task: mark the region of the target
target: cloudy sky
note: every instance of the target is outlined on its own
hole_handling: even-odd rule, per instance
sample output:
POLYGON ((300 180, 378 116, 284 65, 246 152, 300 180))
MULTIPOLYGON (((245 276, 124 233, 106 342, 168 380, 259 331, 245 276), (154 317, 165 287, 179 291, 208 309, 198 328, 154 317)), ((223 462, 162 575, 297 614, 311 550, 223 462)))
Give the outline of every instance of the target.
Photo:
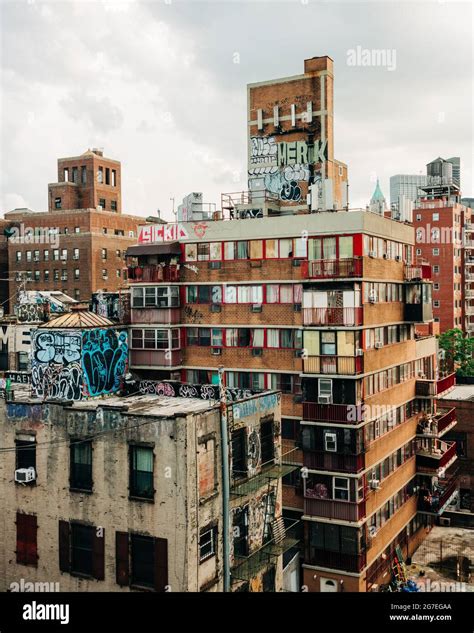
POLYGON ((22 205, 41 212, 47 208, 47 183, 56 181, 56 158, 80 154, 89 147, 104 147, 106 155, 122 161, 123 211, 146 216, 161 208, 162 217, 171 218, 172 197, 178 203, 190 191, 202 191, 207 202, 219 202, 221 192, 246 190, 246 83, 303 73, 303 59, 326 54, 335 60, 335 157, 349 164, 351 207, 365 206, 379 176, 383 191, 389 198, 389 176, 398 173, 424 173, 426 163, 438 156, 462 156, 463 195, 473 196, 473 27, 471 2, 429 1, 367 2, 324 0, 263 1, 131 0, 80 1, 4 0, 1 4, 1 118, 0 213, 22 205), (348 65, 348 51, 358 48, 396 51, 395 69, 348 65))

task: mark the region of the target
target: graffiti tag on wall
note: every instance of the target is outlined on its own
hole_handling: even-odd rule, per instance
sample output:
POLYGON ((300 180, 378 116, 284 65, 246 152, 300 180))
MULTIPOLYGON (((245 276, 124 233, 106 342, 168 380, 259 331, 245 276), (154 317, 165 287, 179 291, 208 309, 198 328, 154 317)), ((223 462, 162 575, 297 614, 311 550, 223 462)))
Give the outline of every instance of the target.
MULTIPOLYGON (((211 384, 190 384, 178 382, 166 381, 162 382, 150 380, 142 380, 139 384, 139 391, 143 394, 152 394, 173 397, 184 397, 197 398, 205 400, 220 400, 219 386, 211 384)), ((226 388, 226 396, 227 402, 233 402, 253 396, 254 392, 248 389, 226 388)))

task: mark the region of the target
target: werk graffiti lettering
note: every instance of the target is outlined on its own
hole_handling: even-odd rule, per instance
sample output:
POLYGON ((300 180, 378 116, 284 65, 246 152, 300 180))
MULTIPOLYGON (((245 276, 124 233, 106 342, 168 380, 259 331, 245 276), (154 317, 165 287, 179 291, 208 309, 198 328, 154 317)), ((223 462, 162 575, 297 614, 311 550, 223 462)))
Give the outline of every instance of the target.
POLYGON ((36 303, 29 303, 27 304, 21 304, 16 307, 16 310, 18 321, 24 323, 29 323, 42 322, 46 320, 47 311, 46 308, 46 304, 36 303))

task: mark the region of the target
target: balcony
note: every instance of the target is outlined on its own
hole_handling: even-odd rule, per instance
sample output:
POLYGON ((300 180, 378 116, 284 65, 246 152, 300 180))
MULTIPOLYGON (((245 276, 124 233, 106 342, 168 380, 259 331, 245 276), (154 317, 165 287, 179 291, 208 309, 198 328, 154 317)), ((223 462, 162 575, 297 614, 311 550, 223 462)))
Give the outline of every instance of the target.
POLYGON ((413 281, 430 280, 432 276, 432 271, 430 263, 423 263, 417 266, 405 266, 404 273, 404 277, 405 281, 413 281))
POLYGON ((324 404, 312 402, 303 402, 303 420, 342 423, 349 423, 356 424, 364 421, 365 415, 365 410, 362 405, 350 404, 324 404))
POLYGON ((307 564, 352 572, 359 572, 366 566, 366 556, 365 552, 358 554, 348 554, 337 552, 332 552, 327 550, 319 549, 310 546, 309 551, 305 559, 307 564))
POLYGON ((456 385, 455 373, 452 374, 440 379, 436 383, 436 395, 439 396, 456 385))
POLYGON ((457 471, 453 475, 446 480, 440 480, 438 485, 435 490, 424 489, 422 485, 420 488, 420 496, 418 500, 418 510, 421 512, 440 516, 455 497, 457 493, 458 481, 457 471))
POLYGON ((179 323, 181 319, 180 314, 180 308, 143 308, 131 308, 131 324, 146 324, 150 325, 159 324, 175 324, 179 323))
POLYGON ((467 232, 474 232, 474 224, 472 223, 466 222, 464 226, 464 230, 467 232))
POLYGON ((314 308, 303 308, 303 321, 304 325, 353 326, 361 325, 363 320, 363 307, 331 308, 316 307, 314 308))
POLYGON ((335 260, 314 260, 302 263, 307 268, 307 272, 306 277, 312 279, 356 278, 362 277, 363 263, 362 258, 350 258, 335 260))
POLYGON ((365 517, 365 500, 358 503, 353 502, 328 499, 316 498, 311 496, 312 490, 307 488, 304 499, 304 514, 310 516, 349 521, 359 521, 365 517))
POLYGON ((156 265, 144 265, 142 266, 133 266, 128 267, 128 280, 135 282, 175 282, 179 281, 179 265, 173 265, 162 266, 156 265))
POLYGON ((142 350, 130 349, 130 366, 133 367, 168 368, 173 367, 179 367, 182 363, 182 350, 142 350))
POLYGON ((330 374, 353 375, 363 373, 363 358, 360 356, 356 357, 350 356, 310 356, 303 359, 303 373, 310 374, 330 374))
POLYGON ((365 464, 364 454, 352 455, 340 454, 321 451, 304 450, 303 457, 303 465, 309 469, 356 473, 363 469, 365 464))
POLYGON ((417 379, 415 385, 415 395, 418 397, 426 397, 433 398, 436 394, 436 386, 434 380, 422 379, 417 379))
POLYGON ((440 476, 456 459, 456 442, 448 442, 437 439, 433 440, 425 440, 418 444, 416 453, 417 457, 417 472, 422 473, 427 473, 440 476))
POLYGON ((455 407, 450 409, 438 409, 438 412, 433 416, 428 416, 420 421, 418 425, 417 432, 418 434, 430 437, 440 437, 449 430, 451 430, 456 424, 456 411, 455 407))

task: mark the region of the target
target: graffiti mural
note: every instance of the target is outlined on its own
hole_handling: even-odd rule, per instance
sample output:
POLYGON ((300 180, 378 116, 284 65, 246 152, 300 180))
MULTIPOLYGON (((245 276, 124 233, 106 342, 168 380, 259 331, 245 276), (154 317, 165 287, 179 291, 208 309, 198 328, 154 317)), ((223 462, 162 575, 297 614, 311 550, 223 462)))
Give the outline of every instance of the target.
POLYGON ((124 330, 119 333, 111 329, 95 329, 82 332, 82 365, 84 373, 84 382, 85 394, 91 397, 119 391, 121 378, 126 374, 128 359, 128 353, 127 334, 124 330))
POLYGON ((116 392, 120 387, 121 380, 127 370, 128 356, 128 343, 126 331, 118 332, 112 329, 97 329, 84 331, 74 330, 38 330, 34 333, 32 347, 33 351, 31 379, 33 391, 38 398, 77 400, 116 392))
POLYGON ((18 321, 22 323, 31 323, 42 322, 47 320, 47 315, 46 304, 38 303, 32 303, 28 304, 22 304, 18 305, 16 309, 18 321))
MULTIPOLYGON (((188 397, 197 398, 205 400, 219 400, 220 398, 218 385, 208 384, 196 385, 178 382, 166 381, 161 382, 150 380, 142 380, 139 384, 139 389, 140 393, 174 397, 188 397)), ((250 397, 256 393, 249 389, 226 388, 226 396, 227 402, 235 402, 250 397)))

